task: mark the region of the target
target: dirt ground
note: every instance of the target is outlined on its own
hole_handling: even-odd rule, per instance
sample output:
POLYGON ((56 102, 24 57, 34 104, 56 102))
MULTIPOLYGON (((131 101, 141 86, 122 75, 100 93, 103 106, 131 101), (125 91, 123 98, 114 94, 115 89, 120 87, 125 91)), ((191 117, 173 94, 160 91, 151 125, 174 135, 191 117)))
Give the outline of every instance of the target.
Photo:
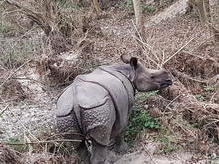
MULTIPOLYGON (((158 64, 166 61, 163 66, 171 71, 173 69, 186 73, 197 81, 193 83, 181 80, 186 89, 191 90, 192 94, 200 99, 204 97, 204 102, 207 101, 211 103, 218 104, 218 102, 214 99, 217 95, 217 91, 210 91, 209 86, 204 88, 197 80, 208 81, 215 77, 219 73, 218 58, 218 52, 214 52, 214 46, 212 46, 212 35, 207 26, 202 24, 194 14, 186 14, 186 0, 175 1, 169 6, 154 13, 144 13, 144 22, 147 47, 143 54, 137 54, 140 47, 135 37, 135 32, 133 12, 129 9, 125 9, 121 7, 113 7, 100 14, 95 21, 91 23, 93 27, 98 27, 85 37, 93 46, 91 54, 93 58, 98 58, 98 65, 119 62, 119 56, 122 54, 128 54, 134 56, 138 55, 145 61, 147 67, 155 67, 148 59, 153 55, 158 64), (193 58, 202 60, 208 59, 209 68, 205 70, 201 67, 204 62, 197 64, 189 60, 193 58), (180 53, 174 54, 182 47, 187 44, 180 53), (194 64, 196 68, 189 68, 194 64)), ((38 51, 35 52, 34 60, 28 61, 25 65, 21 65, 16 69, 6 69, 1 65, 0 73, 1 77, 1 87, 5 86, 0 97, 0 141, 4 144, 8 144, 13 147, 16 143, 25 142, 35 142, 49 139, 56 135, 55 128, 55 112, 57 99, 63 89, 67 85, 55 85, 47 80, 47 75, 52 72, 44 72, 43 76, 36 65, 39 59, 45 60, 45 56, 44 52, 38 51)), ((135 143, 126 155, 120 155, 109 152, 109 158, 116 160, 115 164, 143 164, 147 163, 156 164, 193 164, 219 163, 219 158, 218 140, 206 146, 211 149, 209 145, 213 145, 218 148, 211 151, 190 150, 189 145, 191 141, 191 148, 194 141, 187 136, 186 137, 187 146, 180 149, 164 153, 157 153, 163 143, 153 139, 154 133, 149 133, 137 138, 135 143)), ((24 34, 25 36, 33 39, 39 43, 40 38, 44 37, 42 31, 30 31, 24 34)), ((75 59, 78 53, 77 45, 71 51, 60 55, 64 59, 70 61, 75 59)), ((10 37, 0 36, 1 42, 5 41, 9 44, 14 44, 14 37, 10 37)), ((30 155, 36 153, 35 146, 29 145, 24 148, 30 155)), ((49 150, 49 145, 38 146, 45 152, 49 150)), ((172 111, 168 112, 173 112, 171 116, 173 118, 178 115, 172 111)), ((170 98, 170 106, 175 100, 170 98)), ((181 146, 183 141, 175 143, 181 146)), ((35 163, 47 163, 39 160, 35 163)), ((159 132, 155 132, 155 136, 159 136, 159 132)), ((181 78, 175 76, 176 80, 181 78)), ((15 150, 20 151, 21 147, 15 150)), ((187 131, 187 126, 183 131, 187 131)), ((52 158, 47 158, 49 162, 52 158)), ((167 127, 172 126, 170 123, 167 127)))

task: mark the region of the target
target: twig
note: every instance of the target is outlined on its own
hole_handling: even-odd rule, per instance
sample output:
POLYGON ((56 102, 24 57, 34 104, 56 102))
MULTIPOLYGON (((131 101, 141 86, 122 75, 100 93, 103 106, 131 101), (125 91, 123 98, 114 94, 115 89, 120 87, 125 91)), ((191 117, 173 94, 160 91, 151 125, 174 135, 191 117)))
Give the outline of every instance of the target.
POLYGON ((37 83, 41 84, 45 86, 47 86, 47 84, 38 80, 33 79, 28 77, 22 78, 24 77, 12 77, 12 79, 21 80, 26 80, 33 81, 37 83))
MULTIPOLYGON (((143 45, 145 45, 145 46, 152 54, 152 55, 156 57, 156 54, 152 51, 153 50, 149 48, 150 46, 146 43, 142 41, 138 38, 133 36, 135 39, 143 45)), ((156 61, 151 58, 152 57, 147 56, 148 59, 156 65, 159 66, 159 65, 156 61)))
POLYGON ((166 109, 173 103, 181 96, 183 95, 181 94, 177 95, 173 100, 170 100, 172 101, 168 103, 165 108, 166 109))
POLYGON ((212 126, 212 124, 214 124, 218 122, 219 122, 218 118, 217 120, 216 118, 213 122, 209 122, 209 123, 204 125, 203 127, 206 128, 210 125, 212 126))
POLYGON ((216 92, 211 96, 210 101, 212 104, 214 101, 215 96, 219 93, 216 92))
POLYGON ((172 55, 166 60, 165 59, 164 63, 161 64, 163 65, 167 63, 167 62, 175 56, 184 48, 192 41, 197 37, 198 36, 194 37, 191 39, 184 45, 180 48, 172 55))
POLYGON ((184 73, 174 70, 172 70, 173 74, 175 74, 175 75, 184 79, 186 79, 194 81, 200 83, 205 84, 209 82, 208 80, 200 80, 192 77, 184 73))
MULTIPOLYGON (((135 29, 135 31, 136 31, 138 36, 133 36, 136 40, 142 44, 144 46, 141 48, 145 49, 143 48, 146 47, 158 61, 159 63, 159 59, 157 54, 153 51, 151 46, 143 40, 134 22, 132 20, 133 25, 135 29)), ((151 57, 147 56, 149 59, 150 60, 156 65, 159 67, 160 67, 158 63, 150 58, 151 57)))
POLYGON ((10 74, 0 86, 0 88, 11 78, 12 78, 14 74, 18 71, 24 66, 32 60, 29 60, 24 63, 14 71, 10 74))
POLYGON ((137 36, 142 42, 143 40, 141 36, 140 33, 135 24, 132 19, 132 23, 134 27, 136 32, 137 32, 137 36))
POLYGON ((51 140, 45 141, 31 142, 17 143, 3 142, 1 142, 1 144, 10 145, 21 145, 36 144, 45 144, 49 143, 62 142, 82 142, 82 140, 74 140, 68 139, 65 139, 61 140, 51 140))
POLYGON ((9 105, 8 105, 0 112, 0 116, 7 110, 9 105))

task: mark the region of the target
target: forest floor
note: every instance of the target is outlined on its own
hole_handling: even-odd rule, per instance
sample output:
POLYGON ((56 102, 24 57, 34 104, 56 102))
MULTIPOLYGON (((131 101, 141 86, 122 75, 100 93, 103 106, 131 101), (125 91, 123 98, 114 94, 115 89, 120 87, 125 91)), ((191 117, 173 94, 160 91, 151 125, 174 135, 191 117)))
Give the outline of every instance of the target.
MULTIPOLYGON (((131 140, 129 152, 124 155, 119 155, 109 151, 109 159, 114 161, 117 164, 142 164, 146 163, 157 164, 192 164, 219 163, 219 138, 219 118, 215 116, 219 110, 218 106, 218 86, 217 79, 219 72, 219 67, 218 63, 219 59, 217 49, 214 45, 212 35, 208 27, 200 22, 198 18, 192 13, 186 14, 186 1, 176 1, 164 8, 159 9, 159 11, 152 12, 153 8, 147 8, 144 14, 146 42, 143 44, 144 50, 142 54, 137 53, 142 45, 136 40, 133 11, 128 5, 120 4, 105 11, 95 17, 90 26, 92 27, 89 32, 80 37, 77 44, 81 44, 84 40, 92 46, 92 58, 98 59, 97 65, 108 64, 118 62, 121 54, 127 54, 131 56, 139 56, 145 63, 147 67, 155 68, 162 65, 172 73, 176 82, 172 89, 174 90, 171 94, 166 93, 138 94, 137 99, 137 109, 140 105, 141 112, 147 111, 147 115, 143 117, 143 121, 151 120, 149 126, 141 127, 140 133, 136 134, 128 128, 127 133, 128 140, 131 140), (188 93, 188 95, 193 97, 196 104, 210 105, 209 110, 215 110, 216 113, 206 115, 201 121, 193 116, 193 104, 180 96, 188 93), (186 93, 177 93, 174 89, 181 85, 180 89, 185 88, 186 93), (206 120, 207 116, 211 117, 214 122, 206 122, 211 119, 206 120), (166 105, 157 102, 163 98, 166 105), (151 128, 151 124, 157 124, 158 128, 151 128), (158 108, 161 114, 154 113, 158 108), (191 112, 188 117, 187 107, 191 112), (155 63, 151 62, 151 58, 154 59, 155 63)), ((1 91, 0 100, 0 163, 2 158, 1 154, 4 150, 12 153, 13 158, 24 163, 63 163, 76 163, 77 159, 77 155, 73 156, 68 156, 73 152, 59 143, 60 154, 53 154, 49 150, 56 141, 55 120, 55 105, 58 97, 65 86, 49 81, 55 77, 47 77, 50 72, 46 71, 42 72, 39 63, 46 58, 43 50, 42 39, 44 35, 40 29, 34 27, 21 35, 14 35, 13 29, 5 34, 1 26, 0 42, 2 43, 1 50, 2 54, 17 53, 16 62, 22 62, 16 67, 9 65, 14 61, 13 57, 7 58, 1 57, 2 61, 8 61, 1 63, 0 68, 1 91), (42 141, 49 141, 44 143, 39 143, 42 141), (31 143, 23 145, 19 143, 31 143)), ((60 55, 60 57, 66 60, 74 60, 78 54, 78 47, 74 46, 71 51, 60 55)), ((202 113, 202 108, 197 105, 197 112, 202 113)))

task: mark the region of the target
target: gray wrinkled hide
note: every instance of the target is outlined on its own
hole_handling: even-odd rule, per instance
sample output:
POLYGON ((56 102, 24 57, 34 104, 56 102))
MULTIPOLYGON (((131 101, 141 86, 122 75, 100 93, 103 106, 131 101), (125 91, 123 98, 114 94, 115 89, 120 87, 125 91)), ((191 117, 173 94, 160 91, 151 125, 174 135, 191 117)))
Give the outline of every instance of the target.
POLYGON ((128 114, 133 102, 134 98, 134 91, 132 85, 128 79, 122 74, 116 71, 113 66, 101 66, 89 74, 81 75, 77 76, 74 81, 62 94, 59 98, 57 104, 57 109, 56 113, 57 117, 57 125, 61 133, 62 132, 73 132, 82 133, 87 136, 91 137, 98 143, 102 145, 108 145, 111 139, 115 137, 122 132, 128 123, 128 114))

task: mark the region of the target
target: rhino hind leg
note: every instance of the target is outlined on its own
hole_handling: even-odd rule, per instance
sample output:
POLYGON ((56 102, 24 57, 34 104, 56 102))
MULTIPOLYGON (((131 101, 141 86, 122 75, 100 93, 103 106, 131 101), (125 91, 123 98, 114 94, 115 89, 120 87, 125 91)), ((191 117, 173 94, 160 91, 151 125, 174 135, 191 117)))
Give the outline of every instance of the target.
MULTIPOLYGON (((83 140, 83 136, 80 133, 80 129, 79 129, 76 117, 74 113, 72 113, 67 116, 59 117, 57 117, 57 123, 56 123, 58 131, 61 136, 66 139, 83 140)), ((75 148, 78 148, 80 146, 80 142, 76 142, 73 144, 75 148)))
POLYGON ((74 131, 74 133, 80 133, 80 130, 78 124, 77 119, 73 111, 72 113, 66 116, 61 117, 57 117, 57 127, 59 132, 64 133, 69 133, 70 131, 74 131))
POLYGON ((87 149, 89 150, 90 154, 90 164, 109 164, 109 162, 107 160, 107 146, 102 145, 96 142, 95 140, 91 139, 91 145, 90 145, 91 147, 88 146, 87 149))
POLYGON ((122 133, 115 138, 114 150, 115 152, 123 154, 127 152, 128 148, 128 144, 125 142, 124 138, 124 134, 122 133))

